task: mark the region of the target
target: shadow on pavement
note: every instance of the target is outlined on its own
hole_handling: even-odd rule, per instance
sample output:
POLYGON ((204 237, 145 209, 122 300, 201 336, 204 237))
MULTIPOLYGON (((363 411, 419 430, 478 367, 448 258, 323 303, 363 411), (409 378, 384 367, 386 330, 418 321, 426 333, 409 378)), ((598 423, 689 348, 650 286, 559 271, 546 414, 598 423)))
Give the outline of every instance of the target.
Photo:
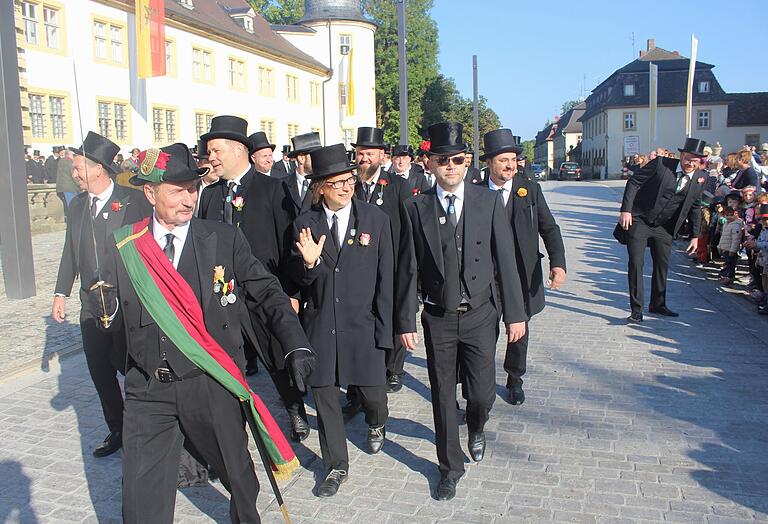
POLYGON ((30 488, 31 480, 23 473, 20 462, 10 460, 0 461, 0 477, 5 488, 0 489, 0 522, 16 522, 36 524, 38 520, 30 504, 31 497, 30 488))

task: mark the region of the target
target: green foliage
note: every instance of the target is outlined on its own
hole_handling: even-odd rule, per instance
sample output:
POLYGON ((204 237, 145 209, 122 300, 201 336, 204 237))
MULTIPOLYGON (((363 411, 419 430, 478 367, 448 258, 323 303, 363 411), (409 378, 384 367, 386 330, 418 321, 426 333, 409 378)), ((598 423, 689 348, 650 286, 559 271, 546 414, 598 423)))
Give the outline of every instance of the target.
POLYGON ((561 107, 561 115, 565 114, 566 112, 580 104, 583 101, 579 100, 570 100, 565 102, 564 102, 561 107))
POLYGON ((527 157, 529 163, 532 163, 534 159, 534 152, 535 140, 528 140, 523 142, 522 143, 523 153, 521 153, 527 157))
POLYGON ((262 11, 265 19, 273 24, 284 25, 295 23, 304 15, 304 0, 263 0, 268 6, 262 11))

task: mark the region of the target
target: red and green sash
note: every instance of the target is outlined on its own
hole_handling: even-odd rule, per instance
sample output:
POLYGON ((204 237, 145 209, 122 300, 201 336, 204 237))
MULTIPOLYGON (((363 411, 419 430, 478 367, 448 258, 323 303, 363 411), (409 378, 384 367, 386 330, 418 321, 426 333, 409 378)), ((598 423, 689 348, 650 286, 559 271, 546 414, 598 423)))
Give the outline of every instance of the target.
POLYGON ((118 250, 131 281, 142 304, 160 328, 183 354, 199 368, 218 382, 241 401, 247 403, 254 417, 258 431, 265 445, 275 476, 280 479, 287 479, 299 466, 298 460, 278 426, 259 396, 252 391, 235 362, 206 330, 201 306, 192 289, 172 265, 148 230, 149 218, 135 224, 124 226, 114 232, 118 250))

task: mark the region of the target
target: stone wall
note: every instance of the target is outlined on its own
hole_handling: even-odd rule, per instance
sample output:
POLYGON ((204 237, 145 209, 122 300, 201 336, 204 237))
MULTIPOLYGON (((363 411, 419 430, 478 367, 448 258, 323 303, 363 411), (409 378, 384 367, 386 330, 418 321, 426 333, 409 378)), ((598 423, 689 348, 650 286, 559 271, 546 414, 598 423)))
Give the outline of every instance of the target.
POLYGON ((66 229, 63 203, 57 195, 55 188, 55 184, 28 184, 28 199, 30 215, 31 233, 35 234, 56 231, 60 231, 66 229))

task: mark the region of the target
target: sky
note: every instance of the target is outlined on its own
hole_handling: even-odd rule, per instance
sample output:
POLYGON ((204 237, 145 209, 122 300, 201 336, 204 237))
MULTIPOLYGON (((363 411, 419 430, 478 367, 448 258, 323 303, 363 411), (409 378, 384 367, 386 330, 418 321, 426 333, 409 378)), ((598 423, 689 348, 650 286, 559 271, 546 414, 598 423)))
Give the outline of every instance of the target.
POLYGON ((563 102, 585 96, 616 70, 637 58, 640 50, 645 50, 647 39, 654 38, 657 46, 689 57, 692 32, 699 39, 698 61, 715 65, 714 74, 726 92, 745 92, 768 91, 768 69, 765 65, 766 35, 765 0, 694 1, 690 0, 601 1, 585 0, 575 2, 518 0, 435 0, 431 15, 439 27, 439 60, 442 73, 454 79, 463 96, 472 98, 472 55, 477 54, 479 92, 500 117, 502 127, 507 127, 525 140, 534 138, 548 120, 557 115, 563 102))

